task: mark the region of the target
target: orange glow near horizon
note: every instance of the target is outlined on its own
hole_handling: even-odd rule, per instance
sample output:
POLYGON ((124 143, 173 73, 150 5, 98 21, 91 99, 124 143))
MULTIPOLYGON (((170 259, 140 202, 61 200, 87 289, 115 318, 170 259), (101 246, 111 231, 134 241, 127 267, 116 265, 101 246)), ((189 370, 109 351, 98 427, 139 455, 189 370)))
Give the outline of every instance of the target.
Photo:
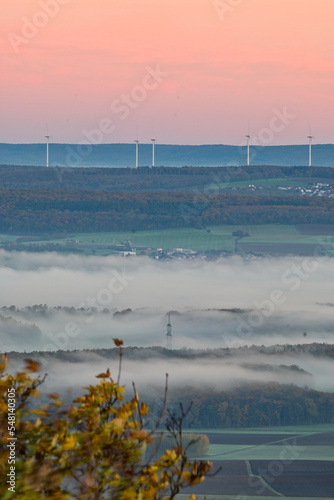
POLYGON ((0 44, 2 107, 3 113, 0 142, 41 142, 47 123, 54 142, 77 142, 83 139, 83 130, 91 130, 100 126, 101 120, 107 119, 113 123, 113 131, 104 134, 104 142, 131 142, 138 128, 140 140, 149 142, 153 127, 161 143, 214 143, 239 144, 243 139, 249 122, 252 135, 269 126, 275 110, 287 109, 295 118, 273 138, 272 144, 288 144, 305 142, 309 123, 318 142, 334 142, 331 134, 334 111, 333 85, 334 71, 334 31, 331 26, 334 12, 334 1, 327 0, 241 0, 237 6, 228 0, 121 0, 15 0, 3 8, 0 44), (127 95, 132 96, 127 113, 115 110, 127 95), (159 72, 156 80, 148 76, 152 71, 159 72))

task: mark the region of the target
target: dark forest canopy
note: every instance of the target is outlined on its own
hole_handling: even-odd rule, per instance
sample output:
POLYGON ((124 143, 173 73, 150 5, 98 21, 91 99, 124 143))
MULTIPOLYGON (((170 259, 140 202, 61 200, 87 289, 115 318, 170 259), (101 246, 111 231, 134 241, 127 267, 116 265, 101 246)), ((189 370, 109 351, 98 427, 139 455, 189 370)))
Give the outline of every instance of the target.
MULTIPOLYGON (((311 357, 322 358, 334 358, 334 344, 320 343, 315 342, 308 344, 286 345, 259 346, 255 345, 232 348, 225 347, 200 349, 186 348, 169 350, 163 347, 157 346, 146 347, 130 346, 123 347, 123 352, 124 358, 134 360, 161 359, 161 358, 176 359, 223 359, 241 355, 247 356, 256 354, 265 356, 268 363, 269 358, 277 357, 277 359, 285 357, 287 354, 302 355, 306 354, 311 357)), ((39 356, 49 359, 56 359, 75 363, 80 362, 82 353, 97 355, 109 359, 118 359, 119 352, 117 348, 98 348, 94 349, 73 350, 41 351, 33 351, 29 353, 29 357, 38 359, 39 356)), ((37 311, 41 314, 47 313, 52 314, 52 311, 61 310, 65 312, 74 311, 82 311, 83 314, 90 314, 92 309, 79 309, 58 306, 52 308, 41 304, 18 309, 14 306, 1 308, 2 311, 15 311, 21 313, 23 318, 27 312, 33 310, 37 311)), ((27 355, 19 352, 10 352, 8 358, 17 360, 24 359, 27 355)))
POLYGON ((22 190, 0 189, 0 232, 22 234, 117 231, 180 228, 190 227, 199 229, 211 225, 232 224, 236 225, 257 224, 334 224, 334 199, 326 197, 259 196, 213 194, 205 196, 201 194, 164 192, 157 193, 135 193, 92 191, 48 190, 26 189, 22 190))
POLYGON ((206 192, 221 187, 233 186, 233 183, 244 180, 269 179, 285 178, 290 179, 302 179, 314 182, 321 180, 334 180, 334 168, 328 167, 282 167, 278 166, 222 167, 141 167, 137 169, 131 168, 95 168, 45 167, 0 165, 0 187, 14 189, 57 189, 118 191, 131 192, 166 191, 190 191, 195 189, 206 192))

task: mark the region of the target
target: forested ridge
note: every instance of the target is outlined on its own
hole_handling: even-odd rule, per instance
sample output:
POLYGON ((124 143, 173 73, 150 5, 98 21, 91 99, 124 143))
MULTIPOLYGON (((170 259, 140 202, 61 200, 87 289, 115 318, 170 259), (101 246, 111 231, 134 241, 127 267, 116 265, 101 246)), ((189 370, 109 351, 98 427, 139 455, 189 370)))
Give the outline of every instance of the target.
POLYGON ((217 188, 221 184, 232 186, 235 182, 247 180, 282 178, 293 179, 308 179, 312 182, 320 179, 329 181, 334 179, 334 169, 330 167, 289 167, 267 166, 231 167, 141 167, 137 169, 131 168, 96 168, 44 167, 0 165, 0 188, 21 189, 42 189, 97 190, 135 192, 160 191, 191 191, 195 189, 206 192, 212 185, 217 188))
POLYGON ((25 190, 0 189, 1 204, 0 209, 0 231, 26 234, 64 232, 94 232, 178 228, 187 227, 202 228, 208 225, 231 224, 271 224, 275 223, 294 224, 334 224, 334 198, 271 196, 253 196, 216 194, 205 196, 200 194, 167 192, 153 193, 127 193, 121 192, 113 193, 101 191, 44 190, 25 190))
MULTIPOLYGON (((306 356, 327 359, 332 359, 334 355, 334 346, 329 344, 314 343, 307 344, 263 347, 259 346, 198 350, 190 349, 170 350, 159 347, 124 347, 124 362, 137 360, 145 364, 168 358, 183 361, 196 360, 199 366, 202 362, 207 363, 209 359, 221 359, 221 363, 242 359, 246 362, 252 355, 263 356, 265 363, 273 362, 271 375, 268 364, 264 365, 258 356, 254 371, 260 370, 264 367, 267 371, 263 383, 244 380, 231 389, 219 389, 225 384, 217 379, 215 386, 207 387, 204 379, 201 386, 184 386, 180 384, 169 389, 168 406, 172 409, 177 409, 180 402, 186 407, 192 403, 191 412, 187 418, 186 425, 191 428, 209 428, 250 427, 334 423, 334 394, 310 388, 274 381, 278 367, 296 373, 307 373, 294 364, 289 366, 283 365, 281 359, 285 361, 287 356, 306 356)), ((76 364, 82 362, 82 355, 87 362, 90 354, 94 360, 96 355, 101 356, 101 361, 117 359, 117 349, 92 349, 94 350, 72 351, 37 352, 29 353, 29 357, 37 361, 42 358, 49 363, 60 361, 76 364)), ((149 403, 153 414, 158 415, 161 408, 162 398, 161 387, 157 387, 152 383, 142 394, 149 403)), ((27 354, 11 352, 8 359, 17 362, 27 357, 27 354)))
MULTIPOLYGON (((264 355, 267 363, 271 358, 275 358, 279 359, 288 355, 305 355, 317 358, 334 358, 334 344, 312 342, 314 343, 306 344, 259 346, 257 345, 247 346, 247 345, 234 348, 225 347, 201 349, 186 348, 169 350, 163 347, 157 346, 145 347, 131 346, 123 348, 123 354, 125 358, 131 360, 164 359, 185 359, 190 360, 211 359, 230 359, 234 356, 244 356, 248 359, 250 355, 264 355)), ((3 306, 0 311, 6 314, 10 313, 16 318, 31 320, 32 318, 31 313, 37 312, 40 316, 51 315, 56 311, 66 312, 71 314, 80 313, 91 317, 92 313, 106 315, 105 310, 99 312, 96 308, 80 308, 57 306, 51 308, 45 305, 39 305, 29 306, 21 309, 14 306, 7 307, 3 306)), ((29 353, 29 357, 35 357, 42 356, 48 359, 56 359, 71 362, 79 362, 81 353, 97 355, 109 359, 117 359, 118 353, 117 349, 113 348, 96 348, 94 349, 72 350, 62 350, 45 352, 43 351, 34 351, 29 353)), ((27 356, 19 352, 10 352, 9 357, 15 359, 20 359, 27 356)))
POLYGON ((188 387, 183 387, 179 389, 174 389, 171 395, 172 403, 176 408, 179 401, 185 404, 192 402, 192 410, 187 423, 191 427, 207 428, 234 427, 252 427, 330 423, 334 422, 334 394, 275 382, 271 382, 263 384, 246 384, 234 390, 226 391, 188 387))

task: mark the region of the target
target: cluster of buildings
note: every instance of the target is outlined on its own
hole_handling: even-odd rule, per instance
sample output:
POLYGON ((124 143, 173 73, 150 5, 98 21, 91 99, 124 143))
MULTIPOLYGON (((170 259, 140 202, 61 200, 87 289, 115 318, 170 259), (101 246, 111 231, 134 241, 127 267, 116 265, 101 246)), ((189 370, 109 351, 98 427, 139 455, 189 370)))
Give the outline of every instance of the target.
POLYGON ((196 259, 207 260, 217 260, 217 258, 230 256, 231 252, 221 250, 217 251, 210 251, 206 252, 202 251, 197 251, 192 249, 180 248, 169 249, 149 247, 144 245, 138 245, 134 244, 129 240, 117 245, 96 243, 93 240, 90 244, 82 243, 78 240, 67 240, 66 247, 75 248, 81 251, 88 250, 94 253, 99 252, 108 255, 112 254, 125 257, 132 256, 147 256, 156 260, 162 260, 166 261, 177 260, 192 260, 196 259))
POLYGON ((187 259, 191 260, 197 258, 198 258, 200 253, 190 249, 177 248, 173 249, 154 248, 141 245, 133 245, 130 240, 119 245, 111 246, 109 247, 112 253, 116 253, 121 256, 141 255, 146 255, 157 260, 164 260, 187 259))
MULTIPOLYGON (((308 187, 294 186, 271 186, 272 189, 281 192, 289 192, 294 195, 307 196, 316 196, 320 197, 325 196, 325 197, 334 198, 334 184, 325 184, 319 182, 308 187)), ((267 189, 267 187, 252 185, 254 184, 248 184, 248 191, 253 191, 267 189)))

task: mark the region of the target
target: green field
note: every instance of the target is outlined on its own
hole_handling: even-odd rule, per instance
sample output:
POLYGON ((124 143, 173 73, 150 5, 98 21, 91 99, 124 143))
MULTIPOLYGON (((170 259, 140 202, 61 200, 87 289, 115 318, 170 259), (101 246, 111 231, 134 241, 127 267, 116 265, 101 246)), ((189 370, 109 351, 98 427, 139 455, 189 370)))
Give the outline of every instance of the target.
MULTIPOLYGON (((277 434, 308 435, 317 433, 330 432, 334 432, 334 423, 329 423, 327 424, 314 424, 306 425, 270 427, 268 426, 263 427, 241 428, 233 429, 233 434, 273 434, 273 433, 277 434)), ((214 429, 202 429, 192 429, 191 432, 206 433, 212 432, 222 434, 228 434, 232 431, 230 428, 214 429)))
MULTIPOLYGON (((216 479, 212 480, 208 476, 203 484, 193 489, 199 500, 269 500, 281 497, 291 500, 328 500, 334 498, 329 496, 333 482, 333 446, 334 424, 290 426, 236 429, 192 429, 192 432, 206 433, 211 441, 207 455, 199 458, 213 462, 213 471, 217 472, 216 479)), ((183 499, 188 497, 182 494, 176 498, 183 499)))
POLYGON ((15 242, 17 240, 17 236, 10 235, 6 234, 0 234, 0 242, 15 242))
POLYGON ((250 235, 240 240, 245 243, 283 243, 296 244, 300 243, 305 244, 314 244, 318 245, 324 243, 334 243, 334 236, 308 235, 303 235, 297 226, 293 225, 273 224, 266 225, 225 226, 215 226, 210 228, 212 233, 224 235, 229 231, 230 235, 231 233, 240 229, 249 234, 250 235))
MULTIPOLYGON (((286 448, 286 435, 290 435, 288 442, 293 443, 293 438, 299 436, 315 436, 322 433, 334 432, 334 424, 321 424, 316 425, 269 427, 238 429, 210 429, 192 430, 192 432, 199 432, 208 436, 210 441, 209 449, 207 455, 201 459, 218 460, 278 460, 286 448), (211 443, 210 436, 211 433, 218 434, 231 434, 243 436, 252 435, 276 435, 283 434, 282 438, 276 439, 272 442, 264 444, 217 444, 211 443)), ((310 446, 296 447, 296 450, 299 460, 321 460, 334 461, 332 446, 328 446, 320 444, 310 446)))
POLYGON ((135 245, 145 245, 149 247, 166 249, 181 248, 186 248, 196 250, 207 250, 211 249, 218 250, 228 250, 232 251, 234 247, 234 239, 231 230, 224 234, 220 234, 213 231, 210 233, 204 230, 200 230, 187 228, 185 229, 171 229, 165 230, 143 231, 134 233, 130 232, 83 234, 77 234, 73 237, 79 240, 81 244, 90 244, 93 242, 99 244, 110 244, 114 245, 119 244, 123 241, 129 240, 135 245))
MULTIPOLYGON (((246 446, 234 445, 210 445, 206 458, 210 460, 279 460, 286 449, 286 445, 278 445, 274 446, 270 445, 246 446)), ((313 446, 311 447, 304 447, 296 448, 296 453, 299 453, 298 458, 300 460, 321 460, 334 461, 333 451, 331 446, 313 446)))
MULTIPOLYGON (((219 250, 234 251, 234 246, 235 238, 232 234, 232 229, 226 229, 225 233, 213 231, 208 233, 206 230, 188 228, 184 229, 176 229, 130 232, 96 233, 73 233, 68 235, 62 239, 54 239, 31 242, 27 244, 45 245, 43 244, 52 243, 66 245, 67 241, 73 242, 78 241, 78 248, 88 246, 97 248, 103 245, 117 245, 125 241, 130 240, 133 245, 138 245, 150 247, 167 249, 182 248, 196 250, 219 250)), ((92 248, 83 248, 87 253, 91 253, 92 248)), ((99 249, 103 254, 103 249, 99 249)))
POLYGON ((213 226, 209 228, 216 234, 231 234, 235 231, 240 229, 248 233, 257 237, 269 236, 272 237, 280 237, 283 235, 299 235, 300 233, 298 229, 295 225, 273 224, 266 224, 264 225, 231 225, 213 226))
MULTIPOLYGON (((24 245, 35 245, 42 246, 52 243, 68 247, 68 251, 75 248, 87 254, 109 255, 110 251, 107 245, 118 245, 125 241, 130 240, 134 246, 138 245, 169 250, 177 248, 191 249, 195 251, 205 251, 210 250, 234 252, 236 237, 231 234, 238 230, 242 230, 250 235, 240 240, 241 245, 254 244, 260 244, 259 252, 274 251, 279 254, 285 243, 292 252, 298 255, 299 249, 308 245, 334 244, 334 236, 324 236, 317 234, 302 234, 296 225, 270 224, 267 225, 249 225, 241 226, 232 225, 212 226, 205 229, 196 229, 190 228, 127 232, 89 233, 73 233, 57 239, 37 239, 25 242, 24 245), (266 243, 269 249, 265 248, 266 243)), ((1 234, 0 243, 13 242, 19 237, 11 235, 1 234)))

